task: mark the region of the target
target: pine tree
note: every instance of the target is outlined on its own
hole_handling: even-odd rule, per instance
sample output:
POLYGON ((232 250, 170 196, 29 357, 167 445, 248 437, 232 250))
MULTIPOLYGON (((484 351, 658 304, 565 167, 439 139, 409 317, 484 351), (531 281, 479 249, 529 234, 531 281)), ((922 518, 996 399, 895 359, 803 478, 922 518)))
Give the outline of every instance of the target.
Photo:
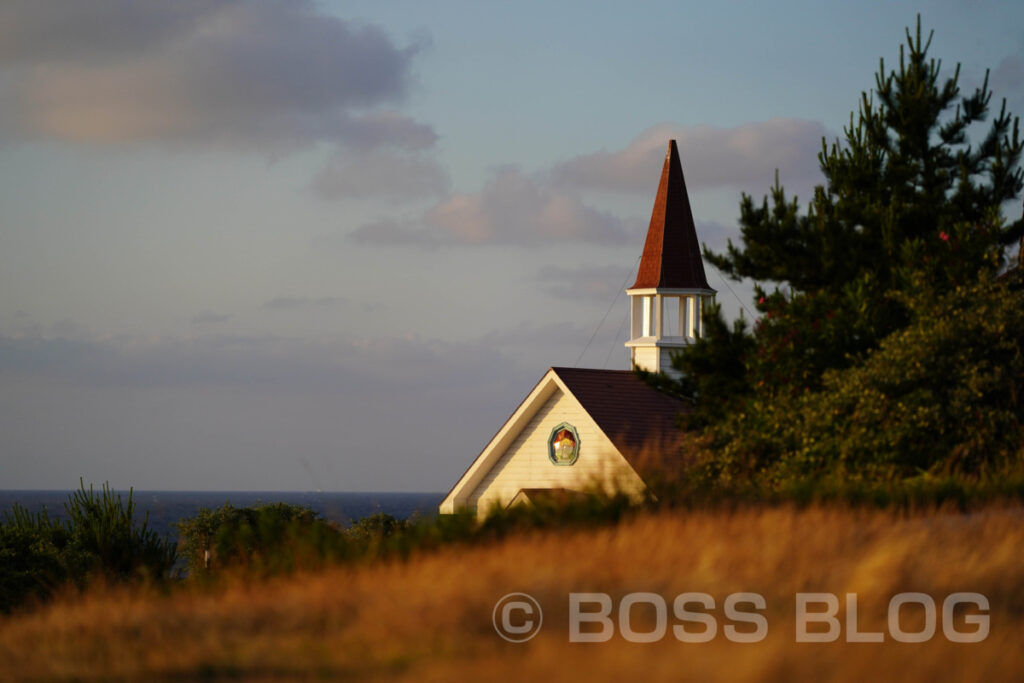
MULTIPOLYGON (((799 392, 818 388, 825 369, 846 367, 877 346, 881 339, 911 322, 906 297, 925 293, 933 297, 976 279, 980 269, 1002 267, 1008 245, 1021 238, 1023 220, 1005 227, 1000 206, 1020 196, 1024 173, 1018 166, 1022 150, 1018 119, 1006 111, 1005 100, 979 143, 971 144, 967 135, 988 119, 991 97, 987 72, 982 86, 967 96, 960 93, 958 64, 951 78, 940 79, 941 62, 927 57, 932 35, 922 41, 919 16, 915 34, 908 29, 906 46, 901 46, 898 69, 887 72, 883 58, 871 93, 862 93, 858 110, 844 129, 844 142, 823 143, 818 157, 826 182, 817 187, 805 213, 796 198, 790 199, 778 181, 759 205, 746 194, 740 203, 742 247, 730 242, 724 255, 705 251, 705 258, 730 277, 755 279, 757 307, 763 316, 756 324, 745 360, 746 381, 736 381, 735 360, 726 367, 707 367, 707 349, 702 344, 680 355, 679 368, 729 375, 731 386, 752 390, 799 392), (775 283, 771 293, 759 283, 775 283)), ((743 348, 723 324, 709 326, 708 344, 724 343, 743 348)), ((694 394, 697 386, 715 386, 709 379, 691 376, 685 389, 694 394)), ((721 412, 722 400, 713 400, 715 412, 721 412)))

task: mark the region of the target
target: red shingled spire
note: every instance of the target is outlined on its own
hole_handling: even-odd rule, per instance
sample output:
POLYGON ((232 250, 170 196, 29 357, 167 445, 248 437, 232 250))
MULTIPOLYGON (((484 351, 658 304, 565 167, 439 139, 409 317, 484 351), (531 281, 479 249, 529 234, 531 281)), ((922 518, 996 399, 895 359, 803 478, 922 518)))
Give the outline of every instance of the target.
POLYGON ((670 140, 636 281, 630 289, 664 288, 669 289, 710 289, 707 282, 685 183, 675 140, 670 140))

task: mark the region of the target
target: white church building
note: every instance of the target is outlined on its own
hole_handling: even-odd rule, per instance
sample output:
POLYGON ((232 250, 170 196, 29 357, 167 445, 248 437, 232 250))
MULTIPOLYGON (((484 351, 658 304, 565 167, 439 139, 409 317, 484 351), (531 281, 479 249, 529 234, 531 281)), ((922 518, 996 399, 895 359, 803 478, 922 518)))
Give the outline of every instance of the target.
MULTIPOLYGON (((451 489, 439 507, 442 514, 466 509, 484 515, 493 505, 508 506, 553 493, 598 488, 640 495, 646 487, 642 473, 659 458, 680 457, 681 434, 675 419, 687 406, 649 386, 631 371, 551 367, 451 489)), ((626 342, 632 365, 646 370, 674 375, 669 354, 702 336, 704 303, 716 294, 707 282, 675 140, 670 140, 635 283, 626 290, 630 300, 630 340, 626 342)))

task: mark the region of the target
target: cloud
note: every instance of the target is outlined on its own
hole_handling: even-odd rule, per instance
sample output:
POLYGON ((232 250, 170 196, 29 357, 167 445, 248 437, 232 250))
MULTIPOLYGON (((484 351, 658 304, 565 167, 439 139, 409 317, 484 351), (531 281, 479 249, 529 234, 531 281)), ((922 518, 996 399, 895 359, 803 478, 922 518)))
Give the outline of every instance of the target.
POLYGON ((453 194, 431 208, 416 222, 385 220, 363 225, 352 235, 356 241, 373 244, 412 244, 420 246, 459 245, 502 245, 531 246, 554 243, 587 242, 603 244, 623 244, 635 241, 640 233, 639 226, 586 205, 576 193, 551 187, 543 175, 526 175, 515 166, 504 166, 495 171, 480 193, 453 194))
POLYGON ((551 174, 555 186, 631 193, 650 194, 657 181, 662 166, 668 140, 676 138, 688 188, 709 188, 771 182, 777 167, 783 180, 788 182, 815 179, 819 176, 817 157, 823 136, 828 137, 826 129, 818 122, 786 118, 775 118, 767 121, 745 124, 732 128, 721 128, 704 125, 688 127, 664 124, 646 129, 624 148, 615 152, 603 151, 582 155, 554 165, 551 174))
POLYGON ((500 349, 513 348, 519 349, 530 348, 546 356, 540 363, 552 364, 551 349, 567 350, 578 352, 593 331, 592 327, 577 321, 565 320, 554 323, 538 323, 530 321, 523 321, 513 326, 491 331, 484 335, 481 340, 485 344, 492 345, 500 349))
MULTIPOLYGON (((480 192, 451 194, 417 218, 382 218, 362 225, 349 236, 359 243, 381 245, 407 245, 430 248, 457 245, 510 245, 526 247, 556 243, 629 244, 641 239, 647 220, 621 217, 587 204, 586 192, 618 192, 651 198, 657 185, 668 139, 677 139, 690 190, 772 183, 777 168, 784 182, 798 187, 821 179, 816 155, 827 132, 819 122, 779 118, 727 128, 706 126, 685 127, 667 124, 647 128, 626 147, 615 152, 601 151, 581 155, 528 175, 515 166, 497 167, 480 192)), ((398 182, 408 182, 416 169, 397 164, 394 175, 398 182)))
POLYGON ((348 304, 349 300, 344 297, 328 296, 316 298, 301 296, 302 297, 282 296, 266 302, 261 306, 265 309, 284 311, 333 309, 348 304))
POLYGON ((538 270, 536 279, 549 295, 567 300, 596 302, 608 304, 631 283, 625 281, 634 269, 611 265, 604 266, 583 266, 575 268, 568 268, 552 266, 544 266, 538 270))
POLYGON ((20 338, 0 335, 0 406, 0 469, 11 486, 61 486, 62 478, 80 476, 151 488, 278 489, 310 487, 300 461, 310 461, 319 472, 337 467, 337 477, 315 486, 337 490, 440 490, 450 485, 538 378, 537 367, 524 371, 506 354, 481 341, 453 342, 410 336, 312 342, 292 337, 219 335, 196 338, 124 338, 74 341, 58 338, 20 338))
POLYGON ((1024 85, 1024 57, 1020 54, 1007 56, 1001 61, 992 74, 992 87, 1003 96, 1009 96, 1008 91, 1019 89, 1024 85))
POLYGON ((445 170, 432 159, 420 156, 404 155, 384 151, 375 153, 337 154, 314 178, 312 188, 316 195, 325 199, 358 198, 380 196, 395 201, 411 200, 431 196, 443 195, 448 189, 449 179, 445 170))
POLYGON ((454 371, 462 361, 473 372, 485 373, 488 363, 500 363, 490 345, 474 342, 459 343, 408 336, 313 342, 291 337, 272 335, 219 335, 194 338, 148 337, 91 338, 77 340, 59 337, 17 337, 0 335, 0 372, 10 377, 44 377, 89 386, 211 386, 246 387, 254 385, 271 385, 281 388, 351 390, 405 389, 414 384, 432 387, 454 380, 454 371))
POLYGON ((231 319, 234 316, 227 314, 222 314, 209 311, 206 311, 195 314, 192 318, 192 325, 208 325, 224 323, 231 319))
POLYGON ((179 33, 193 29, 198 23, 234 1, 181 0, 170 2, 130 0, 109 0, 99 3, 82 0, 6 0, 0 6, 0 64, 68 62, 101 62, 157 46, 179 33))
POLYGON ((358 243, 381 246, 388 245, 407 245, 429 249, 452 243, 445 236, 424 228, 417 221, 382 218, 362 225, 349 235, 341 232, 324 235, 314 240, 314 246, 342 248, 351 240, 358 243))
POLYGON ((417 152, 433 146, 438 138, 431 125, 418 123, 406 115, 394 110, 384 110, 354 117, 342 118, 338 121, 337 135, 345 144, 345 149, 364 153, 368 150, 382 147, 417 152))
POLYGON ((741 232, 737 223, 729 226, 717 221, 709 220, 695 220, 695 226, 699 243, 714 252, 720 252, 725 250, 730 239, 735 242, 741 239, 741 232))
POLYGON ((0 107, 5 113, 0 126, 0 139, 47 139, 100 144, 152 142, 220 145, 279 153, 324 142, 356 148, 390 147, 422 150, 437 139, 432 129, 392 109, 403 100, 411 84, 411 61, 424 47, 423 40, 400 48, 378 27, 351 23, 322 13, 311 0, 180 0, 175 2, 114 0, 87 3, 80 0, 8 0, 0 6, 0 107))

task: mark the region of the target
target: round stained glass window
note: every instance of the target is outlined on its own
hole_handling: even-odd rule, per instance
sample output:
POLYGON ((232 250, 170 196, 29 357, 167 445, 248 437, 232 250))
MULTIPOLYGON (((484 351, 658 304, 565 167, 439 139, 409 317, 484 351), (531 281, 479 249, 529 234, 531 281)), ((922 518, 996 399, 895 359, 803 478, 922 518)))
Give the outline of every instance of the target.
POLYGON ((580 441, 576 428, 564 422, 553 428, 548 443, 549 458, 553 464, 564 466, 573 465, 577 460, 579 453, 580 441))

